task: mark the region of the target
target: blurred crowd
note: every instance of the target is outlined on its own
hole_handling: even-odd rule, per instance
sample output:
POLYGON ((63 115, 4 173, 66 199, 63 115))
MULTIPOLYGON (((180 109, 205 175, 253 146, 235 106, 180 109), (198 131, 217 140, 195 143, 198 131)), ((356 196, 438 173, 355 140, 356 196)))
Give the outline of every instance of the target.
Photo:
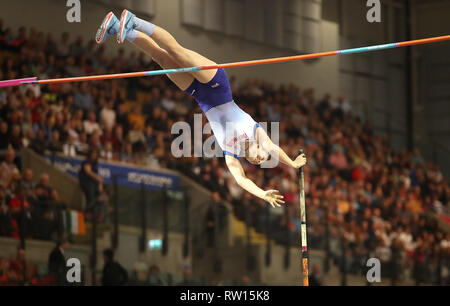
POLYGON ((35 283, 36 281, 37 268, 32 264, 26 261, 26 254, 24 248, 18 248, 15 258, 9 259, 0 258, 0 285, 8 284, 9 285, 23 285, 26 283, 25 279, 30 280, 30 283, 35 283))
POLYGON ((18 247, 14 258, 0 258, 0 286, 17 286, 40 285, 38 286, 55 284, 55 276, 52 271, 49 270, 49 267, 53 267, 51 261, 48 265, 41 262, 33 262, 28 259, 25 248, 21 247, 18 247))
MULTIPOLYGON (((308 165, 305 169, 305 186, 310 243, 315 247, 328 248, 335 262, 348 272, 360 273, 366 270, 367 259, 373 257, 379 258, 385 267, 390 266, 385 275, 399 280, 414 279, 417 283, 436 282, 443 274, 448 280, 450 264, 450 234, 442 230, 435 215, 448 213, 450 198, 450 186, 437 165, 424 160, 418 150, 395 152, 390 146, 388 136, 376 134, 369 121, 363 122, 352 114, 350 105, 341 97, 333 101, 329 95, 316 101, 313 90, 302 90, 295 86, 281 86, 277 88, 263 81, 248 81, 234 91, 234 97, 250 113, 260 120, 269 122, 280 121, 280 145, 291 156, 295 156, 299 148, 304 148, 308 158, 308 165)), ((258 185, 282 191, 288 203, 286 210, 271 209, 270 222, 278 225, 273 231, 273 237, 283 243, 291 236, 291 243, 296 243, 299 239, 292 239, 292 235, 286 235, 286 229, 294 235, 300 231, 299 210, 297 172, 284 166, 268 171, 247 164, 246 173, 258 185)), ((259 201, 236 187, 232 180, 225 184, 239 215, 248 220, 249 210, 252 223, 262 231, 267 214, 259 201)))
MULTIPOLYGON (((327 247, 338 264, 342 258, 341 250, 345 252, 345 268, 356 273, 365 268, 365 258, 377 257, 390 265, 400 280, 407 271, 419 283, 435 278, 437 266, 448 271, 450 251, 450 235, 439 228, 435 215, 449 212, 450 186, 437 165, 425 160, 418 150, 396 152, 390 147, 388 135, 376 134, 369 120, 365 122, 353 114, 350 104, 342 96, 335 99, 328 95, 318 100, 313 89, 305 89, 295 85, 276 86, 263 80, 251 79, 238 84, 233 76, 230 80, 235 102, 259 122, 267 122, 269 136, 272 130, 269 122, 279 122, 279 144, 291 158, 298 154, 298 149, 303 148, 308 158, 305 174, 307 212, 311 243, 317 247, 327 247)), ((86 155, 89 149, 96 149, 103 160, 120 161, 156 168, 160 167, 176 169, 193 178, 209 189, 218 193, 222 199, 232 203, 236 216, 263 232, 264 224, 269 224, 271 237, 285 243, 287 230, 295 237, 299 230, 298 191, 297 172, 282 165, 273 169, 262 169, 250 164, 244 165, 247 176, 263 189, 279 189, 286 198, 286 209, 273 209, 238 187, 226 169, 223 160, 193 157, 177 159, 171 153, 171 142, 177 135, 170 134, 172 123, 182 121, 193 124, 194 115, 202 112, 193 99, 180 91, 165 77, 154 77, 38 86, 30 85, 0 90, 0 149, 9 152, 27 147, 39 153, 56 152, 69 156, 86 155)), ((0 23, 0 80, 39 75, 39 79, 159 69, 150 59, 138 51, 126 55, 122 48, 113 56, 92 40, 86 43, 79 37, 74 40, 65 32, 58 39, 34 29, 22 28, 15 34, 0 23)), ((12 158, 7 156, 1 166, 4 170, 12 166, 12 158)), ((58 198, 50 192, 49 197, 58 198)))
POLYGON ((30 238, 46 240, 58 238, 63 233, 63 212, 66 207, 60 198, 58 191, 50 186, 50 179, 48 173, 42 173, 38 179, 35 178, 32 169, 27 168, 20 172, 16 164, 17 159, 13 148, 9 147, 5 152, 4 159, 0 164, 0 236, 6 236, 24 239, 30 238))
MULTIPOLYGON (((47 262, 31 260, 24 246, 20 246, 18 247, 14 258, 0 258, 0 286, 27 286, 31 285, 35 286, 54 285, 75 285, 70 283, 69 283, 66 277, 69 268, 66 264, 67 251, 70 243, 64 238, 60 238, 53 249, 49 253, 47 262)), ((82 275, 84 271, 84 267, 82 265, 80 273, 82 275)), ((81 285, 85 282, 81 281, 81 285)))

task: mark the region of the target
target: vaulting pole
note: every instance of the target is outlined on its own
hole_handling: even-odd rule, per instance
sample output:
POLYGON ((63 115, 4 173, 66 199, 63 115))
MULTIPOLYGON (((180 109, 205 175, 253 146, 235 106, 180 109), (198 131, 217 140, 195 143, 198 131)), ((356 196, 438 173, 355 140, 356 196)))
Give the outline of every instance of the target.
MULTIPOLYGON (((306 212, 305 202, 304 179, 304 165, 299 170, 300 203, 301 235, 301 246, 302 264, 303 282, 303 286, 309 286, 309 279, 308 258, 307 235, 306 212)), ((299 155, 303 155, 303 150, 299 150, 299 155)))

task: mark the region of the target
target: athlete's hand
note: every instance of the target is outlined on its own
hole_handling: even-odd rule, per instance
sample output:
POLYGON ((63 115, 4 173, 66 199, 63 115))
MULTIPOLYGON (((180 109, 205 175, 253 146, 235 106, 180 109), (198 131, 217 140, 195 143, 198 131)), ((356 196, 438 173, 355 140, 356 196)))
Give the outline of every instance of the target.
POLYGON ((282 199, 285 198, 281 195, 280 194, 278 190, 268 190, 266 191, 265 191, 263 199, 273 206, 274 207, 278 207, 282 206, 279 204, 283 204, 286 202, 282 199))
POLYGON ((298 169, 299 168, 305 165, 307 161, 306 156, 305 154, 302 154, 298 156, 293 163, 293 167, 298 169))

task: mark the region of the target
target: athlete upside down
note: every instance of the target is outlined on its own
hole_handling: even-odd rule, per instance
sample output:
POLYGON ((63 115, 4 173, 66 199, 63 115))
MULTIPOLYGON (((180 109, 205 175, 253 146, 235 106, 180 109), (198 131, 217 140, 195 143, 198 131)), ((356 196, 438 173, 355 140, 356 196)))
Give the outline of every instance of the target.
MULTIPOLYGON (((274 207, 284 203, 283 197, 278 190, 263 190, 247 177, 240 162, 240 157, 245 157, 250 163, 258 165, 268 160, 269 156, 276 157, 280 162, 298 169, 307 163, 304 153, 293 160, 277 145, 273 143, 267 134, 252 117, 237 106, 233 99, 227 75, 223 69, 212 69, 187 73, 171 74, 167 75, 171 81, 188 94, 193 96, 202 109, 211 125, 215 137, 225 156, 225 160, 230 172, 241 187, 256 196, 268 202, 274 207)), ((127 10, 123 10, 120 22, 112 12, 108 13, 98 31, 96 37, 97 43, 102 44, 109 36, 116 35, 118 43, 123 43, 125 39, 132 43, 149 55, 164 69, 174 69, 184 67, 213 65, 217 64, 194 51, 182 47, 171 34, 162 28, 139 18, 127 10)))

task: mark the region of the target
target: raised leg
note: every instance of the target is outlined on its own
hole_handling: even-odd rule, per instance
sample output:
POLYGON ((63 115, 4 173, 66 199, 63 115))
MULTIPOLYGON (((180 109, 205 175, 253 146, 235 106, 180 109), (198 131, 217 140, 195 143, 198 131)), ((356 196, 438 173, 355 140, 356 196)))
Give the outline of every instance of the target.
MULTIPOLYGON (((127 10, 123 10, 118 35, 118 42, 121 43, 126 38, 130 40, 129 38, 134 36, 133 31, 138 31, 151 37, 157 45, 168 52, 178 65, 184 68, 211 65, 215 65, 216 63, 201 55, 196 52, 183 47, 177 41, 168 31, 145 20, 139 18, 127 10)), ((206 83, 212 80, 218 69, 208 70, 192 72, 191 73, 199 82, 206 83)))
MULTIPOLYGON (((154 31, 151 36, 155 41, 159 45, 164 49, 174 58, 177 63, 183 67, 188 67, 210 65, 215 65, 216 63, 194 51, 187 49, 180 45, 172 35, 164 29, 156 25, 154 31)), ((215 75, 218 69, 214 69, 210 70, 207 70, 195 72, 192 72, 193 76, 201 83, 206 83, 210 81, 215 75)))
MULTIPOLYGON (((159 64, 163 69, 181 68, 181 66, 174 60, 173 56, 163 49, 151 38, 147 35, 140 32, 138 32, 137 36, 133 42, 134 45, 153 58, 153 60, 159 64)), ((179 73, 177 74, 169 74, 167 75, 180 89, 184 91, 191 85, 195 78, 189 73, 179 73)))

